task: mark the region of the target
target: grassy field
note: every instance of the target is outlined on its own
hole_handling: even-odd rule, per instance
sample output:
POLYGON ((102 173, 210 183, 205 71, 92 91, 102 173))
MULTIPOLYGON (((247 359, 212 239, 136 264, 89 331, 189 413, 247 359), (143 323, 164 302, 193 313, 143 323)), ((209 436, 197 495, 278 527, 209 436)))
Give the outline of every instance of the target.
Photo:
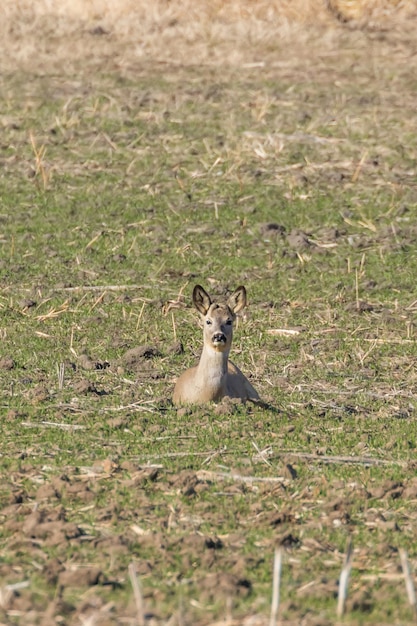
POLYGON ((343 624, 414 624, 401 569, 400 550, 406 550, 412 573, 417 562, 416 393, 417 228, 415 71, 412 60, 417 44, 410 31, 359 30, 335 24, 327 30, 285 26, 280 41, 258 38, 253 47, 222 34, 227 63, 207 52, 215 40, 190 38, 170 63, 164 30, 159 51, 127 59, 128 41, 99 30, 81 33, 62 68, 58 68, 53 29, 45 29, 38 58, 1 56, 0 285, 0 406, 2 442, 0 450, 0 622, 7 624, 192 624, 261 625, 269 623, 273 555, 276 546, 284 546, 280 623, 324 626, 336 623, 338 580, 349 540, 353 542, 353 564, 343 624), (268 409, 231 403, 177 411, 170 402, 176 376, 197 360, 203 337, 190 303, 195 283, 222 297, 244 283, 250 303, 236 329, 232 357, 268 404, 268 409), (131 583, 141 585, 145 616, 141 614, 131 583))

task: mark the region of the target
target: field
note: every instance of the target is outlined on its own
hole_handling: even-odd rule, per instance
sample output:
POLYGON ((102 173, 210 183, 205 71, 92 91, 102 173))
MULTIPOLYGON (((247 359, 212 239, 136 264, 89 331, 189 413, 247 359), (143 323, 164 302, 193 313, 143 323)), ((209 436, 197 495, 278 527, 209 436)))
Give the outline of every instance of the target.
POLYGON ((353 20, 311 1, 302 20, 295 19, 300 4, 242 2, 210 4, 156 3, 138 17, 128 2, 110 5, 72 3, 55 12, 40 4, 5 2, 0 59, 0 421, 0 620, 1 624, 263 626, 269 623, 274 550, 283 547, 279 623, 308 626, 415 623, 415 612, 408 599, 399 555, 406 554, 413 576, 417 561, 416 313, 417 309, 416 28, 414 3, 363 12, 353 20), (176 376, 198 359, 203 337, 190 296, 196 282, 222 298, 243 283, 250 299, 235 332, 232 356, 268 405, 264 407, 231 403, 176 410, 170 401, 176 376), (345 616, 336 618, 338 582, 349 541, 354 549, 345 616))

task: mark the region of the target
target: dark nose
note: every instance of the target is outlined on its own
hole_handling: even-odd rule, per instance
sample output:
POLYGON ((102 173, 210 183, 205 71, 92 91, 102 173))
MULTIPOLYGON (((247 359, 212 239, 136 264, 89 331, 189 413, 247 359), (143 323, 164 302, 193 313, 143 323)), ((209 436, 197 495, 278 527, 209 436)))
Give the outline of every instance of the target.
POLYGON ((220 333, 215 333, 212 338, 213 342, 216 343, 225 343, 226 341, 226 337, 224 333, 222 333, 218 332, 220 333))

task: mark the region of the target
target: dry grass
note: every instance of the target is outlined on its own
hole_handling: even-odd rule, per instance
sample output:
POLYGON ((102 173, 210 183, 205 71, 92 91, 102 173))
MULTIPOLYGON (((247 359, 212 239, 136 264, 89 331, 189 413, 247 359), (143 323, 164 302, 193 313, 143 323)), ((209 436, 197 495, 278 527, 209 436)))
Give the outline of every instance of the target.
MULTIPOLYGON (((0 36, 5 44, 0 55, 0 68, 7 71, 20 67, 30 71, 56 71, 71 70, 73 63, 87 65, 106 62, 112 67, 124 67, 151 61, 185 64, 194 63, 234 65, 274 60, 279 49, 287 55, 289 44, 294 54, 305 57, 342 43, 343 33, 358 29, 384 29, 391 33, 399 29, 403 41, 405 29, 412 38, 415 29, 409 18, 417 14, 416 0, 272 0, 235 0, 207 2, 203 0, 158 0, 151 3, 132 0, 35 0, 5 0, 1 9, 3 14, 0 24, 0 36)), ((354 38, 350 44, 361 47, 365 42, 354 38)))

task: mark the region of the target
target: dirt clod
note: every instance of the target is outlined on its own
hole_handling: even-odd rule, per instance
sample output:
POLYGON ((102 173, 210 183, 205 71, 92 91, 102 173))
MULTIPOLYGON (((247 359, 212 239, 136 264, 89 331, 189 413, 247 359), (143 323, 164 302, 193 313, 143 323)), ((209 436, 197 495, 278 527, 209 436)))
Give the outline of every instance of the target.
POLYGON ((57 558, 50 558, 45 564, 42 571, 45 578, 49 584, 56 585, 58 578, 59 574, 64 570, 64 566, 61 561, 57 558))
POLYGON ((301 230, 297 229, 294 229, 287 235, 286 240, 290 248, 297 250, 304 250, 311 247, 313 245, 308 234, 301 230))
POLYGON ((52 484, 48 483, 44 483, 46 484, 40 486, 36 493, 36 497, 37 501, 45 499, 57 498, 58 497, 58 493, 52 484))
POLYGON ((98 584, 104 582, 105 578, 101 569, 92 566, 88 566, 69 570, 65 570, 58 573, 58 583, 64 587, 90 587, 98 584))
POLYGON ((182 342, 181 341, 177 341, 170 346, 168 347, 167 352, 168 354, 175 355, 180 355, 184 353, 184 347, 182 342))
POLYGON ((39 404, 44 402, 50 399, 50 393, 48 389, 44 384, 41 383, 37 385, 33 389, 30 394, 32 403, 35 404, 39 404))
POLYGON ((99 370, 106 369, 111 365, 106 361, 101 361, 92 359, 88 354, 81 354, 78 358, 78 363, 79 367, 85 370, 99 370))
POLYGON ((74 391, 79 394, 99 394, 99 393, 95 385, 89 381, 85 379, 81 379, 74 384, 74 391))
POLYGON ((161 355, 158 349, 152 346, 148 345, 144 345, 132 348, 125 352, 121 359, 125 366, 130 367, 137 365, 137 363, 145 359, 151 359, 161 355))
POLYGON ((268 223, 263 223, 259 225, 259 231, 262 237, 269 237, 267 238, 281 236, 285 235, 286 230, 285 226, 282 225, 275 222, 266 222, 268 223))
POLYGON ((2 357, 0 360, 0 370, 12 370, 15 366, 15 362, 13 358, 9 357, 2 357))
POLYGON ((202 598, 206 600, 213 600, 214 598, 236 596, 246 597, 250 592, 252 588, 251 582, 245 578, 241 578, 237 575, 226 573, 216 573, 218 572, 207 575, 201 582, 202 598))

